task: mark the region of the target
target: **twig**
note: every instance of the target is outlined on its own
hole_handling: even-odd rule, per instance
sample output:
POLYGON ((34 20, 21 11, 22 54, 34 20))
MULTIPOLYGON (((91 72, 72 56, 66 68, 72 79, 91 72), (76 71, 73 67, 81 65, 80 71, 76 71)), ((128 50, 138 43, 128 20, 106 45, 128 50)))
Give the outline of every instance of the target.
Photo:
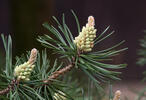
POLYGON ((6 94, 10 92, 10 90, 13 90, 15 85, 18 84, 18 80, 14 80, 16 79, 12 80, 10 84, 9 83, 8 87, 0 91, 0 95, 2 95, 6 94))
MULTIPOLYGON (((56 79, 60 76, 66 73, 72 69, 73 67, 74 69, 76 58, 74 56, 72 59, 72 62, 67 66, 63 68, 58 71, 55 71, 54 74, 53 72, 51 76, 48 76, 48 79, 43 81, 44 83, 48 83, 52 81, 50 80, 56 79)), ((84 52, 83 51, 77 50, 77 56, 80 57, 80 54, 84 52)))
POLYGON ((44 80, 44 83, 47 83, 54 79, 56 79, 60 76, 66 73, 71 70, 74 66, 74 64, 69 64, 69 65, 63 68, 58 71, 56 71, 53 73, 52 74, 50 77, 49 75, 47 80, 44 80))

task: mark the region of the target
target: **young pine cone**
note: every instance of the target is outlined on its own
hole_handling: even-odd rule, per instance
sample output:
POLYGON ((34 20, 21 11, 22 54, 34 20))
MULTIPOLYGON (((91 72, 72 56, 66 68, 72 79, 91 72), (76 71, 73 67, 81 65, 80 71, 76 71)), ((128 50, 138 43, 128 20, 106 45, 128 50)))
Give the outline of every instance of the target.
POLYGON ((122 91, 118 90, 115 92, 115 95, 113 99, 114 100, 120 100, 121 92, 122 91))
POLYGON ((84 25, 82 29, 82 30, 77 37, 75 37, 74 43, 76 44, 79 50, 86 52, 88 52, 92 50, 94 44, 94 40, 96 36, 96 31, 98 31, 94 28, 95 22, 94 17, 93 16, 89 16, 88 18, 88 22, 85 27, 84 25))
POLYGON ((35 48, 31 50, 31 52, 29 60, 23 64, 16 66, 14 70, 14 76, 17 77, 18 80, 21 80, 26 81, 31 80, 29 78, 31 74, 31 73, 33 70, 35 66, 34 64, 36 60, 37 54, 37 48, 36 50, 35 48))

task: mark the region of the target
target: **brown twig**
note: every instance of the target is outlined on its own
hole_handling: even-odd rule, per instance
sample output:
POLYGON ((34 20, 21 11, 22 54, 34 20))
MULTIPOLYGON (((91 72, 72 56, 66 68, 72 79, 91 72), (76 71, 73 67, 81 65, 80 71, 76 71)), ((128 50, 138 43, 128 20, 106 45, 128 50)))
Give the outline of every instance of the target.
POLYGON ((48 79, 43 82, 46 83, 47 83, 54 79, 56 79, 60 76, 71 70, 74 66, 74 64, 69 64, 69 65, 63 68, 58 71, 56 71, 53 73, 52 74, 52 75, 48 77, 48 79))
POLYGON ((18 80, 14 80, 16 79, 12 80, 10 84, 9 83, 8 87, 0 91, 0 95, 2 95, 6 94, 10 92, 10 90, 13 90, 15 85, 18 84, 18 80))
MULTIPOLYGON (((67 66, 63 68, 58 71, 55 71, 54 74, 53 72, 51 76, 48 76, 48 79, 43 81, 44 83, 48 83, 52 81, 50 80, 56 79, 60 76, 66 73, 72 69, 73 67, 74 69, 75 63, 76 58, 74 56, 72 59, 72 62, 67 66)), ((79 49, 78 52, 77 56, 80 56, 81 51, 79 49)))

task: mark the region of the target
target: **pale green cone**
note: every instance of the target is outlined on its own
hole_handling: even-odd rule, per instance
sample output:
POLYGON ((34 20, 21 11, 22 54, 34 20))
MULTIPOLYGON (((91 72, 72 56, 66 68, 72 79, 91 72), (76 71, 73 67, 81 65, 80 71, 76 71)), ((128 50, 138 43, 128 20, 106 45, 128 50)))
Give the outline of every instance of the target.
POLYGON ((28 61, 22 64, 15 67, 14 72, 14 76, 17 77, 18 80, 21 80, 26 81, 31 80, 29 78, 31 74, 31 73, 33 70, 35 66, 34 64, 36 60, 37 54, 37 48, 36 50, 35 48, 31 50, 31 52, 30 57, 28 61))
POLYGON ((89 16, 88 21, 89 22, 85 25, 87 26, 83 26, 82 30, 79 34, 79 36, 75 37, 74 43, 77 45, 78 49, 82 51, 87 52, 91 51, 93 47, 95 36, 96 38, 96 29, 94 28, 95 20, 94 22, 94 17, 93 16, 89 16))
POLYGON ((115 93, 113 100, 120 100, 121 92, 120 90, 117 90, 115 93))

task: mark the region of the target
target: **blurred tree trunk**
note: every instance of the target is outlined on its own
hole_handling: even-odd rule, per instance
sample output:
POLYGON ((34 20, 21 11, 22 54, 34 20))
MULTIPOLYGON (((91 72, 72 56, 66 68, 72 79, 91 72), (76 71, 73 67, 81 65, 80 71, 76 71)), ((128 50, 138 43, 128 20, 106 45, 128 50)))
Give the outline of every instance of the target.
POLYGON ((25 50, 30 50, 30 49, 35 47, 39 48, 38 43, 36 41, 37 33, 39 33, 41 28, 40 28, 42 23, 48 18, 52 15, 53 9, 53 0, 13 0, 11 1, 12 7, 12 29, 13 43, 15 44, 14 49, 15 47, 14 55, 20 55, 21 53, 27 51, 25 50))

